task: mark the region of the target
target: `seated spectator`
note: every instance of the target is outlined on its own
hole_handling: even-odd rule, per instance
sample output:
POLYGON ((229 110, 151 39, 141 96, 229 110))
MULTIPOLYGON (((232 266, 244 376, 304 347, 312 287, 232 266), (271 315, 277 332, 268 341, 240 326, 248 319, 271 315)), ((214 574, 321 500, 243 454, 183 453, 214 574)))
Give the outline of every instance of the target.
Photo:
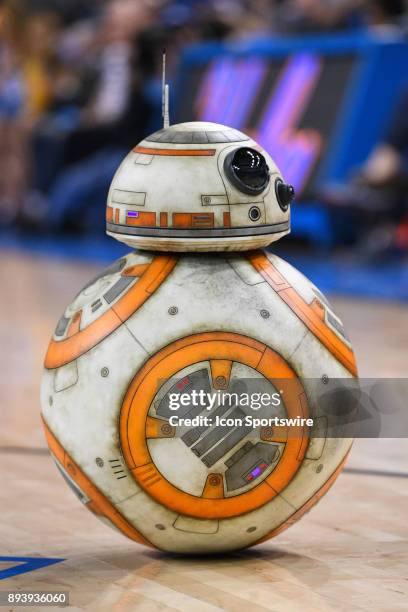
MULTIPOLYGON (((341 29, 369 27, 380 36, 392 34, 404 9, 404 0, 207 0, 90 0, 85 4, 77 0, 0 0, 0 201, 0 224, 24 224, 32 228, 49 228, 54 231, 70 225, 88 227, 87 215, 92 213, 89 203, 102 201, 118 160, 142 137, 160 126, 160 59, 162 46, 167 46, 169 73, 184 45, 202 40, 244 41, 248 38, 309 32, 329 32, 341 29)), ((379 146, 361 170, 360 176, 340 192, 326 194, 328 199, 345 202, 357 199, 354 210, 361 209, 368 200, 371 215, 381 214, 384 206, 396 211, 398 206, 393 206, 394 197, 400 201, 396 177, 388 184, 374 185, 375 178, 398 167, 401 161, 395 142, 388 141, 379 146), (369 190, 370 198, 361 196, 369 190)))
MULTIPOLYGON (((91 227, 86 218, 91 210, 91 202, 103 202, 112 176, 120 160, 143 135, 147 120, 148 106, 142 94, 140 81, 137 74, 133 40, 141 28, 146 28, 151 21, 152 13, 147 2, 142 2, 135 6, 133 0, 111 0, 107 5, 97 28, 93 28, 93 36, 82 36, 83 51, 90 58, 82 64, 82 78, 80 83, 90 85, 81 100, 78 87, 74 87, 76 94, 72 99, 56 95, 54 107, 37 128, 33 138, 33 160, 37 160, 33 168, 32 189, 27 199, 24 213, 25 221, 35 226, 57 230, 69 225, 77 227, 91 227)), ((64 85, 64 79, 69 79, 69 70, 61 63, 57 80, 64 85)), ((64 87, 56 88, 56 92, 64 94, 64 87)), ((65 37, 64 51, 70 48, 65 37)), ((73 74, 71 81, 79 80, 73 74)))
POLYGON ((360 242, 363 249, 369 253, 376 254, 389 251, 406 243, 397 237, 406 235, 399 229, 401 224, 405 226, 408 213, 408 89, 403 94, 394 114, 390 125, 381 142, 377 145, 349 184, 326 187, 323 191, 322 196, 325 203, 353 211, 356 219, 355 226, 360 228, 362 223, 366 230, 360 242))
POLYGON ((48 12, 30 16, 24 9, 24 5, 17 0, 8 0, 0 2, 0 162, 2 170, 0 177, 0 224, 9 224, 18 217, 23 206, 30 160, 28 154, 28 139, 39 118, 49 107, 52 95, 52 89, 50 69, 53 60, 55 41, 58 30, 58 18, 56 14, 48 12))
POLYGON ((23 121, 24 111, 27 101, 27 93, 24 80, 22 67, 24 30, 24 14, 16 2, 2 2, 0 4, 0 165, 1 169, 0 178, 0 225, 11 223, 15 218, 22 199, 24 174, 23 165, 24 135, 23 121))

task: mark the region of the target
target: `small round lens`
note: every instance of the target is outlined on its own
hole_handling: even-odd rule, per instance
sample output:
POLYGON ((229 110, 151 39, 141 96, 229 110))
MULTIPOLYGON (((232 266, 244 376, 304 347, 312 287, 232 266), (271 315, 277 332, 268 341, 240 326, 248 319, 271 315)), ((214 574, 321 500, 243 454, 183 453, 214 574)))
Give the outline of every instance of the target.
POLYGON ((280 207, 283 211, 286 211, 291 203, 295 196, 295 192, 293 186, 289 184, 285 183, 280 179, 277 179, 275 183, 275 191, 278 203, 280 207))
POLYGON ((259 220, 261 216, 261 212, 259 208, 255 206, 254 206, 252 207, 251 207, 248 214, 249 214, 249 218, 254 222, 259 220))

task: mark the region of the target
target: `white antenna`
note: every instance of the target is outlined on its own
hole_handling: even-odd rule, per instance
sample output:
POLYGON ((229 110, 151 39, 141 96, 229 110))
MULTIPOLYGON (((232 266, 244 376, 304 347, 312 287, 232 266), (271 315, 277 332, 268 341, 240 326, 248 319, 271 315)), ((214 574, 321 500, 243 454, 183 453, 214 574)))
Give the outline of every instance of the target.
POLYGON ((166 51, 167 50, 163 49, 162 75, 162 108, 163 128, 165 129, 169 127, 169 86, 166 82, 166 51))
POLYGON ((167 84, 165 85, 164 98, 164 109, 163 124, 163 128, 168 128, 169 126, 169 85, 167 84))

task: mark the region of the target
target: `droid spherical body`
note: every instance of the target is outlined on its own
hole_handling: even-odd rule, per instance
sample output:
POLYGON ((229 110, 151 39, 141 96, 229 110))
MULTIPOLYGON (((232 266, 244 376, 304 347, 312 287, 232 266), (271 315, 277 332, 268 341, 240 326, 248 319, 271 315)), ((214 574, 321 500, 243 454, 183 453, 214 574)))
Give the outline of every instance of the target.
POLYGON ((43 420, 48 444, 57 466, 80 500, 103 520, 132 539, 169 552, 205 553, 235 550, 264 541, 288 527, 314 505, 335 480, 349 451, 351 439, 327 436, 327 418, 319 402, 326 381, 356 377, 356 367, 352 350, 340 321, 323 295, 299 272, 277 256, 254 248, 268 244, 289 231, 289 206, 293 193, 268 155, 256 143, 239 132, 214 124, 193 123, 172 126, 147 138, 126 157, 113 180, 108 200, 107 233, 139 249, 113 263, 77 295, 58 323, 46 354, 42 393, 43 420), (272 396, 277 391, 281 400, 276 406, 253 406, 219 401, 229 391, 260 389, 272 396), (300 425, 293 428, 266 425, 271 414, 282 418, 313 417, 313 426, 300 425), (195 391, 215 398, 211 407, 204 403, 172 405, 172 398, 195 391), (246 418, 257 416, 259 424, 248 428, 246 418))

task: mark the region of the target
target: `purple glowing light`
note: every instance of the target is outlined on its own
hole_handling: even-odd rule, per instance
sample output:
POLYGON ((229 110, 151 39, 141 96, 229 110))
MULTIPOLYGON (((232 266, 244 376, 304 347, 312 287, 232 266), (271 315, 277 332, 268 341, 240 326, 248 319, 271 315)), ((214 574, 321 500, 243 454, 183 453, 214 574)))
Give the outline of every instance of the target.
POLYGON ((259 464, 259 465, 252 469, 252 471, 247 474, 245 478, 247 482, 250 482, 255 479, 260 475, 267 469, 268 465, 267 463, 263 462, 259 464))
POLYGON ((207 71, 197 95, 196 103, 197 111, 197 118, 202 121, 216 122, 239 129, 244 126, 265 74, 267 65, 264 60, 257 58, 251 58, 239 60, 222 57, 211 63, 207 71))
POLYGON ((293 56, 288 60, 282 70, 277 83, 266 106, 266 110, 258 128, 258 140, 277 162, 278 166, 288 182, 294 185, 296 191, 300 192, 321 150, 321 137, 315 130, 300 130, 296 127, 309 103, 312 94, 316 86, 321 70, 321 61, 319 57, 306 53, 301 53, 293 56))

